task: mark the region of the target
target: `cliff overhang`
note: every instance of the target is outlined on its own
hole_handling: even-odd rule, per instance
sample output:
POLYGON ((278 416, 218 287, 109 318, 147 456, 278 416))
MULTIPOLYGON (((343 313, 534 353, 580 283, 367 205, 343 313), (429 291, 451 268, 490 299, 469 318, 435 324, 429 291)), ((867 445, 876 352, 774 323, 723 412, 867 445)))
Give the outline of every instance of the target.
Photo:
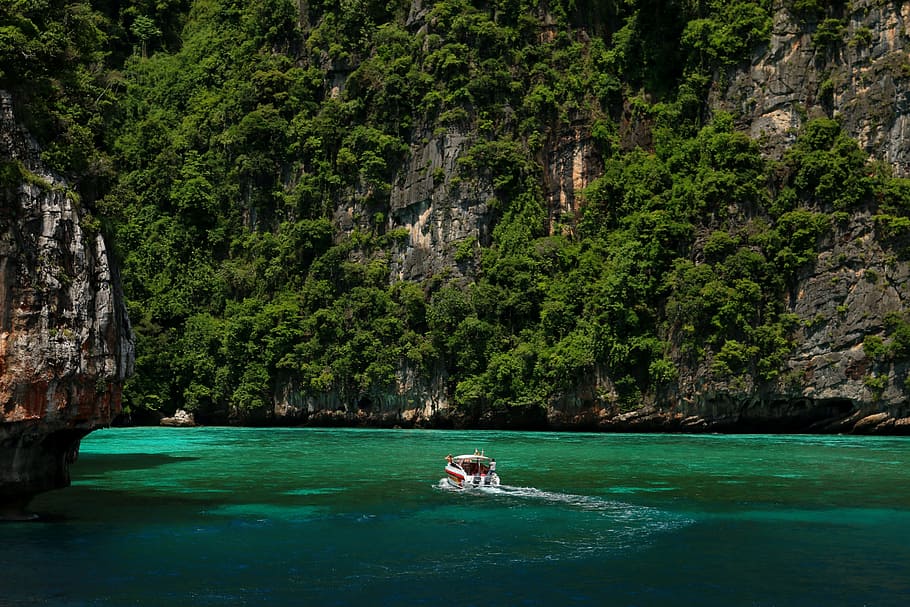
POLYGON ((28 501, 37 493, 69 485, 69 465, 77 458, 80 439, 92 430, 108 425, 121 408, 122 384, 133 368, 134 341, 116 269, 102 234, 86 226, 86 213, 67 181, 45 168, 35 143, 15 120, 11 95, 0 90, 0 162, 5 168, 0 186, 0 416, 0 517, 18 518, 28 501))

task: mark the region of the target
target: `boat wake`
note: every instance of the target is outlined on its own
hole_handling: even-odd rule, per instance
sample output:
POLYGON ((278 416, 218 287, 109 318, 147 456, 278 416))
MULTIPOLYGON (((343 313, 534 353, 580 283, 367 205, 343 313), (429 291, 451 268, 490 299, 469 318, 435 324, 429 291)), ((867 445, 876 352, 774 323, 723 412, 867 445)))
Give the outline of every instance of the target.
POLYGON ((609 511, 628 508, 628 504, 615 500, 611 500, 596 496, 584 495, 550 491, 546 491, 531 487, 507 486, 501 486, 502 493, 507 496, 552 503, 564 504, 579 509, 595 511, 609 511))
POLYGON ((531 504, 560 506, 574 510, 601 514, 617 522, 625 522, 631 525, 645 524, 650 527, 654 522, 658 528, 664 526, 676 527, 690 523, 688 519, 682 516, 673 516, 656 508, 633 504, 623 501, 604 497, 543 490, 537 488, 507 485, 470 487, 466 488, 456 487, 443 478, 438 482, 437 487, 441 490, 513 501, 519 501, 531 504))
POLYGON ((438 481, 436 488, 441 490, 462 493, 469 493, 484 496, 496 496, 562 504, 585 510, 610 510, 616 507, 628 507, 626 503, 613 500, 608 500, 600 497, 542 490, 532 487, 513 486, 509 485, 489 486, 474 486, 458 487, 453 485, 444 478, 438 481))
POLYGON ((532 487, 501 485, 497 487, 486 487, 480 488, 480 492, 487 495, 545 503, 567 506, 573 509, 609 513, 613 515, 634 512, 641 512, 642 507, 630 505, 626 502, 594 496, 542 490, 532 487))
MULTIPOLYGON (((556 555, 572 554, 577 557, 602 551, 620 551, 640 549, 649 543, 647 538, 690 525, 693 521, 687 516, 653 507, 631 503, 607 497, 543 490, 532 487, 505 485, 494 487, 473 487, 465 489, 452 486, 446 479, 442 479, 434 486, 441 490, 460 493, 469 499, 490 500, 491 504, 499 503, 510 511, 509 516, 514 525, 533 524, 537 528, 544 528, 553 520, 573 520, 572 532, 551 537, 537 536, 538 548, 548 550, 540 557, 548 559, 556 555), (554 550, 557 545, 563 548, 554 550)), ((485 507, 483 512, 491 512, 485 507)))
POLYGON ((649 509, 642 506, 634 506, 626 502, 590 495, 581 495, 556 491, 545 491, 532 487, 522 487, 514 485, 456 487, 443 478, 436 486, 443 491, 452 491, 460 493, 468 493, 480 496, 499 497, 568 506, 574 509, 605 512, 610 512, 649 509))

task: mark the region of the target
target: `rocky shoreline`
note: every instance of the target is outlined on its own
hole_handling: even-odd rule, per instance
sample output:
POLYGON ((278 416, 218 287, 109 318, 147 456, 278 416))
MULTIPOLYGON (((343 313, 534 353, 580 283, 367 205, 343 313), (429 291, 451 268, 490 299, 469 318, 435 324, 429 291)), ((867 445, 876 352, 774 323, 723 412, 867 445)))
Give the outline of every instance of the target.
POLYGON ((910 436, 910 414, 903 406, 884 411, 873 408, 855 408, 846 401, 823 404, 800 401, 766 404, 758 403, 702 407, 702 411, 680 409, 666 410, 651 405, 624 412, 616 408, 594 407, 569 412, 543 409, 486 413, 480 416, 439 413, 428 416, 417 410, 392 411, 377 414, 361 411, 319 410, 292 417, 213 419, 196 420, 192 414, 180 409, 174 416, 160 417, 152 414, 136 418, 121 416, 114 420, 113 425, 123 427, 160 426, 189 428, 198 426, 299 427, 417 428, 434 429, 628 433, 806 434, 910 436))

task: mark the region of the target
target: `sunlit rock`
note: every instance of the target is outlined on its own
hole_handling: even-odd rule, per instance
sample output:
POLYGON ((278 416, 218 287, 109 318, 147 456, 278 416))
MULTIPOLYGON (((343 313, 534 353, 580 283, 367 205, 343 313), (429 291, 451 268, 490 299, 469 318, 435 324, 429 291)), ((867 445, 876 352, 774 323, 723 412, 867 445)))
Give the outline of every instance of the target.
POLYGON ((68 465, 77 458, 80 438, 94 429, 107 425, 120 409, 122 383, 132 370, 134 355, 133 338, 116 271, 101 233, 86 226, 85 215, 68 183, 42 166, 35 144, 15 122, 10 95, 0 91, 0 164, 3 168, 0 199, 0 516, 14 516, 34 494, 69 485, 68 465))

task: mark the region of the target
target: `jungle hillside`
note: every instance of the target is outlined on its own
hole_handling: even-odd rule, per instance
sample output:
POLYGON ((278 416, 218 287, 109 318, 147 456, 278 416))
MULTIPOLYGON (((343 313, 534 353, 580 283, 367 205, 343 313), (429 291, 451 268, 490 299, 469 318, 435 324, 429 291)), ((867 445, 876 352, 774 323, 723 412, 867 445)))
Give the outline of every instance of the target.
MULTIPOLYGON (((114 250, 136 342, 136 370, 124 389, 124 414, 137 423, 186 409, 201 423, 414 425, 632 429, 787 429, 841 431, 875 414, 880 431, 899 432, 910 392, 910 182, 906 166, 867 130, 903 111, 910 70, 899 2, 680 0, 11 0, 0 6, 0 88, 12 94, 16 115, 39 144, 44 162, 70 182, 84 214, 83 229, 101 232, 114 250), (775 130, 758 121, 752 82, 773 70, 789 83, 785 125, 775 130), (786 74, 774 52, 786 40, 807 57, 805 66, 786 74), (890 95, 860 97, 858 77, 869 90, 888 82, 890 95)), ((21 166, 3 159, 0 186, 22 179, 21 166)))

